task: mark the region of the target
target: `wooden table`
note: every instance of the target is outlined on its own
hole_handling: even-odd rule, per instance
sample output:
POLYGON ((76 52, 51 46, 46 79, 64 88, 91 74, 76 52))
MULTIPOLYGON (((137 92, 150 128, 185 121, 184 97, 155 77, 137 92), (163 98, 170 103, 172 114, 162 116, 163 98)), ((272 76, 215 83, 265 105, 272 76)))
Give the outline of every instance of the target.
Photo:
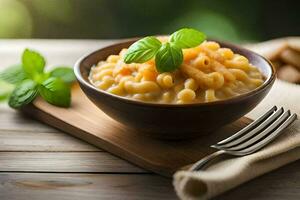
MULTIPOLYGON (((4 104, 0 104, 0 200, 28 200, 49 199, 53 200, 100 199, 177 199, 172 187, 172 180, 164 178, 146 171, 104 151, 79 140, 60 131, 28 118, 20 113, 9 108, 4 104)), ((79 57, 88 52, 108 44, 113 41, 89 40, 0 40, 0 59, 2 67, 19 62, 22 50, 26 47, 38 50, 47 57, 49 66, 63 64, 72 65, 79 57)), ((300 161, 298 161, 243 185, 217 198, 219 199, 300 199, 300 161)))

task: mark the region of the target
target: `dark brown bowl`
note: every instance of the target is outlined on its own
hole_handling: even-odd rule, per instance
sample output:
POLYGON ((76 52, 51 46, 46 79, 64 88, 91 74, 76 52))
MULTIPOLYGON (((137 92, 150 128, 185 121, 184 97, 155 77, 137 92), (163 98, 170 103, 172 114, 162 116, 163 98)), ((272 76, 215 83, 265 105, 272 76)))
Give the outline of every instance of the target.
POLYGON ((152 136, 157 138, 172 139, 181 139, 194 137, 209 133, 221 127, 238 119, 243 116, 251 110, 264 98, 271 88, 275 80, 275 69, 268 60, 253 52, 228 43, 220 42, 221 46, 230 48, 236 53, 243 55, 248 58, 253 65, 257 66, 266 78, 264 84, 254 90, 230 99, 207 103, 185 104, 158 104, 138 101, 115 95, 96 88, 89 82, 88 77, 91 67, 100 61, 105 59, 112 54, 118 54, 121 49, 129 47, 136 39, 128 41, 122 42, 98 50, 78 60, 74 69, 75 73, 81 88, 90 100, 109 116, 114 119, 126 125, 139 130, 152 136))

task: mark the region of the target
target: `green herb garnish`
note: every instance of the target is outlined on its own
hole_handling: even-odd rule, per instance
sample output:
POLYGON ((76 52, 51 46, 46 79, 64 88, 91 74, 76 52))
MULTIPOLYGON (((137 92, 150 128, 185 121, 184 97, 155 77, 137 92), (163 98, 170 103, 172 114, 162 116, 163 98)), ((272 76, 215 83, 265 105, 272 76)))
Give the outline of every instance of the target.
POLYGON ((30 79, 27 79, 23 81, 18 85, 16 87, 13 91, 9 99, 9 101, 8 103, 10 107, 15 108, 19 108, 23 106, 28 104, 34 100, 38 92, 38 86, 36 82, 30 79))
POLYGON ((44 70, 46 62, 43 56, 37 52, 27 49, 25 49, 22 55, 22 64, 12 66, 0 72, 0 81, 2 84, 5 83, 6 91, 8 91, 12 94, 9 95, 8 92, 1 94, 2 99, 9 96, 9 99, 8 103, 10 107, 15 108, 19 108, 32 102, 38 94, 48 102, 51 104, 62 107, 69 107, 71 100, 71 83, 75 80, 75 76, 72 69, 67 67, 58 67, 53 70, 49 72, 45 72, 44 70))
POLYGON ((71 83, 76 79, 75 74, 74 74, 72 69, 68 67, 58 67, 56 68, 50 72, 50 76, 53 77, 61 78, 64 82, 69 83, 71 83))
POLYGON ((194 29, 186 28, 182 29, 181 29, 173 33, 170 37, 170 42, 182 49, 185 48, 192 48, 197 46, 203 42, 206 38, 206 35, 203 33, 194 29))
POLYGON ((10 67, 5 69, 1 72, 0 73, 0 80, 14 85, 19 83, 26 79, 26 75, 22 67, 22 65, 18 64, 19 65, 14 65, 10 67))
POLYGON ((183 55, 182 51, 176 44, 172 43, 164 43, 156 55, 155 59, 156 67, 159 72, 168 72, 176 70, 181 64, 183 61, 183 55))
POLYGON ((154 57, 160 48, 162 44, 161 43, 159 40, 152 36, 150 36, 142 39, 141 39, 133 44, 132 44, 128 50, 124 59, 124 62, 127 63, 131 63, 133 62, 138 63, 142 63, 147 61, 154 57))
POLYGON ((0 79, 0 101, 3 101, 7 99, 13 90, 14 89, 13 85, 8 83, 4 81, 1 81, 0 79))
POLYGON ((205 34, 194 29, 188 28, 184 28, 175 32, 170 36, 169 41, 164 44, 162 44, 159 40, 152 36, 149 36, 139 40, 130 46, 124 58, 124 62, 128 64, 131 63, 143 63, 151 59, 155 56, 156 69, 160 72, 170 72, 175 70, 180 67, 183 61, 183 56, 182 49, 195 47, 201 44, 206 38, 205 34))
POLYGON ((46 63, 44 58, 38 53, 34 51, 27 49, 24 50, 22 57, 22 61, 23 69, 27 75, 29 77, 33 79, 34 79, 36 75, 43 74, 46 63))
POLYGON ((60 78, 54 77, 50 77, 50 78, 46 80, 40 85, 39 90, 41 96, 48 102, 54 105, 60 106, 63 107, 69 107, 71 102, 71 94, 69 86, 60 78))

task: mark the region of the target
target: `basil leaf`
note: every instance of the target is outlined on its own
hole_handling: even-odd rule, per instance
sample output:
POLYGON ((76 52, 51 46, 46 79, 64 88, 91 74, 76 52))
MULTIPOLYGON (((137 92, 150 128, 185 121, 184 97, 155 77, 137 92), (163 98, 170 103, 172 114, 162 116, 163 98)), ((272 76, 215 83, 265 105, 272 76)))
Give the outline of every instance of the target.
POLYGON ((183 60, 183 55, 182 51, 179 47, 174 44, 170 43, 166 42, 168 43, 163 44, 161 48, 159 50, 156 55, 155 61, 156 63, 156 67, 159 72, 169 72, 173 71, 178 68, 182 64, 183 60))
POLYGON ((56 68, 50 72, 50 76, 52 77, 56 77, 61 78, 64 82, 69 83, 71 83, 75 81, 76 79, 75 75, 72 68, 66 67, 58 67, 56 68))
POLYGON ((170 37, 170 42, 175 44, 180 48, 190 48, 195 47, 202 43, 206 38, 206 35, 203 33, 194 29, 188 28, 183 28, 173 33, 170 37))
POLYGON ((35 74, 34 78, 32 79, 39 84, 42 84, 44 81, 50 77, 50 73, 42 73, 38 74, 35 74))
POLYGON ((27 79, 26 79, 18 85, 16 87, 13 91, 11 95, 8 103, 10 107, 15 108, 19 108, 27 104, 28 104, 34 100, 37 94, 37 85, 33 80, 27 79))
POLYGON ((12 91, 13 91, 14 87, 13 85, 8 83, 4 81, 1 81, 0 79, 0 101, 6 100, 9 96, 12 91))
POLYGON ((41 55, 37 52, 27 49, 24 50, 22 57, 22 62, 23 68, 25 72, 30 78, 34 78, 36 74, 43 73, 46 62, 42 55, 41 55))
POLYGON ((124 58, 124 62, 127 63, 134 63, 132 62, 138 63, 142 63, 147 61, 154 57, 157 52, 161 46, 162 45, 160 41, 154 37, 153 36, 149 36, 137 41, 130 46, 124 58))
POLYGON ((18 64, 20 65, 14 65, 5 69, 4 70, 0 72, 0 80, 2 80, 8 83, 13 84, 18 84, 24 80, 25 78, 26 80, 26 75, 22 67, 22 65, 18 64))
POLYGON ((39 90, 40 94, 47 102, 56 106, 65 107, 69 107, 71 102, 71 95, 70 86, 63 81, 62 79, 54 77, 51 77, 46 80, 39 86, 39 90))

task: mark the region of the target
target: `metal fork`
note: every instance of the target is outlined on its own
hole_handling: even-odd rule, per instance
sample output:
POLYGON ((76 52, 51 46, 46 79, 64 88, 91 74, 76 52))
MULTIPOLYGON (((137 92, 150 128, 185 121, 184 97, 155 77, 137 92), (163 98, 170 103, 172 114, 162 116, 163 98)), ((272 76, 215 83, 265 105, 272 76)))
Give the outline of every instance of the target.
POLYGON ((200 160, 191 167, 190 171, 195 171, 199 170, 203 168, 211 161, 217 158, 221 155, 225 154, 235 156, 243 156, 251 154, 259 150, 264 147, 272 141, 281 134, 283 130, 293 123, 297 118, 297 114, 291 114, 290 110, 286 111, 282 108, 278 109, 275 105, 273 108, 244 128, 228 138, 221 141, 211 146, 211 147, 220 150, 200 160))

